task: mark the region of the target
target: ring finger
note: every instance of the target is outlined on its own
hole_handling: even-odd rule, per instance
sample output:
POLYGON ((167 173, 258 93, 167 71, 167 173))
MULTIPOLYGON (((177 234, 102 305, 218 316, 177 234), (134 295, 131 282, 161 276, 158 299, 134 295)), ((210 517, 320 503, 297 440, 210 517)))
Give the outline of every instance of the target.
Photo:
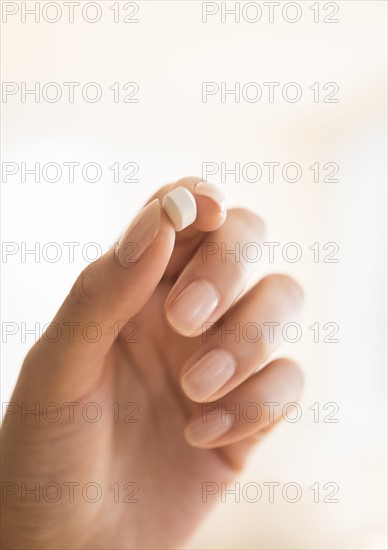
POLYGON ((213 326, 202 336, 203 344, 185 364, 180 374, 182 387, 187 396, 197 402, 213 401, 227 394, 244 381, 267 362, 274 351, 280 346, 282 339, 282 329, 286 323, 295 322, 299 315, 303 299, 302 290, 294 280, 285 275, 271 275, 263 279, 248 292, 223 318, 220 323, 213 326))

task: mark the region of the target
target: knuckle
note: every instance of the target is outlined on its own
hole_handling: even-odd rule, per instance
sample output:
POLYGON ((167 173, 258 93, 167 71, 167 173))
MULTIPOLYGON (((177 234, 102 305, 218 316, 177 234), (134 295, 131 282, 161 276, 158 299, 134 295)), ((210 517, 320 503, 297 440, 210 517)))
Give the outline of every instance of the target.
POLYGON ((258 239, 262 240, 265 238, 267 231, 265 222, 263 221, 261 217, 251 210, 246 208, 233 208, 228 210, 228 217, 235 220, 244 227, 246 227, 247 235, 256 234, 258 239))
POLYGON ((262 281, 263 285, 268 285, 273 288, 281 291, 288 295, 291 299, 297 303, 302 303, 304 299, 304 291, 300 284, 292 277, 288 275, 282 274, 272 274, 265 277, 262 281))
POLYGON ((285 369, 298 378, 302 381, 304 380, 304 374, 302 369, 300 365, 294 360, 288 357, 281 356, 274 360, 273 360, 271 364, 273 368, 285 369))
POLYGON ((273 351, 273 342, 271 342, 265 330, 261 330, 259 343, 258 341, 256 349, 256 354, 257 358, 256 359, 259 369, 262 368, 263 364, 268 361, 268 359, 273 351))
POLYGON ((294 361, 287 359, 285 362, 293 379, 294 385, 298 387, 299 391, 301 392, 304 386, 305 382, 305 378, 304 373, 302 369, 299 364, 294 361))
POLYGON ((96 278, 94 264, 90 264, 87 268, 82 271, 76 280, 69 294, 69 306, 71 309, 76 311, 80 308, 84 308, 86 306, 90 306, 93 302, 95 283, 96 278))

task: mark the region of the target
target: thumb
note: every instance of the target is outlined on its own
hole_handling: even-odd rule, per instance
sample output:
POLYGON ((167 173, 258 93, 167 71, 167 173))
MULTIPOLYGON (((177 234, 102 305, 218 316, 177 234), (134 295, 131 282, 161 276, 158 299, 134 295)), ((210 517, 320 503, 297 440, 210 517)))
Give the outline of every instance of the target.
POLYGON ((75 391, 80 395, 84 395, 97 384, 100 378, 107 354, 119 332, 131 318, 147 303, 162 277, 173 251, 175 240, 175 228, 162 209, 159 200, 155 199, 141 210, 121 238, 116 248, 112 249, 99 259, 91 264, 80 274, 63 304, 46 332, 28 354, 21 373, 18 386, 29 388, 34 387, 39 395, 56 395, 60 398, 73 395, 75 391))
POLYGON ((113 340, 110 325, 115 322, 120 328, 146 304, 162 277, 172 254, 175 241, 175 231, 171 222, 161 209, 160 201, 156 199, 144 207, 130 224, 117 245, 98 260, 89 265, 79 276, 57 315, 61 322, 70 315, 85 323, 93 321, 100 325, 102 334, 98 344, 98 353, 102 353, 109 348, 113 340))

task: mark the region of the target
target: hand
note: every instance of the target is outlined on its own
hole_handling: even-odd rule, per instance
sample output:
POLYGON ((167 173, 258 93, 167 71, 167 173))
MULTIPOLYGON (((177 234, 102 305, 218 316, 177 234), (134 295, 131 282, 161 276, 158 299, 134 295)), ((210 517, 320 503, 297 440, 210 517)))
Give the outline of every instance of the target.
POLYGON ((230 483, 243 465, 250 450, 275 422, 264 405, 261 417, 254 423, 243 412, 246 403, 286 402, 297 401, 304 381, 299 367, 286 358, 267 362, 280 342, 256 338, 244 330, 273 320, 282 324, 293 319, 302 302, 301 288, 287 276, 273 275, 263 279, 240 299, 249 278, 259 266, 242 252, 246 243, 260 242, 264 235, 263 223, 252 212, 237 208, 226 212, 221 190, 196 178, 186 178, 159 191, 135 219, 117 246, 83 271, 44 336, 33 347, 26 358, 2 428, 3 548, 78 548, 172 548, 184 544, 215 502, 215 497, 203 499, 203 482, 230 483), (168 215, 159 207, 164 196, 173 188, 183 186, 194 195, 198 212, 194 224, 177 233, 168 215))

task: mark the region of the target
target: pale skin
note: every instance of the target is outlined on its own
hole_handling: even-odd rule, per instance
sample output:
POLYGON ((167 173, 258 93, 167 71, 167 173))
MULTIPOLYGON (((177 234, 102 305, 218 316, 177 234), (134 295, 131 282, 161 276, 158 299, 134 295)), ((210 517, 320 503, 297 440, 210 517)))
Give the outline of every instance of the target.
MULTIPOLYGON (((183 547, 217 501, 217 495, 204 497, 204 483, 232 483, 261 438, 272 429, 278 417, 272 418, 265 412, 255 423, 227 412, 248 403, 277 402, 281 404, 298 401, 303 385, 303 374, 293 361, 284 358, 273 360, 272 356, 281 342, 263 338, 253 343, 232 334, 223 339, 217 327, 234 327, 254 323, 295 321, 302 302, 302 292, 298 284, 287 276, 272 275, 261 280, 240 299, 250 275, 260 271, 260 264, 220 255, 223 242, 229 250, 236 244, 264 240, 264 225, 256 215, 244 209, 225 211, 217 200, 195 193, 199 178, 186 178, 161 190, 150 200, 161 199, 172 187, 185 186, 196 198, 198 215, 194 224, 178 233, 161 209, 157 235, 137 261, 125 267, 115 259, 115 250, 110 251, 81 274, 54 319, 56 327, 73 327, 73 334, 54 342, 44 337, 33 347, 26 358, 12 398, 13 408, 3 424, 1 435, 2 483, 7 482, 7 498, 3 499, 2 548, 115 549, 183 547), (177 296, 193 281, 201 280, 216 288, 219 300, 207 322, 184 336, 167 318, 169 309, 177 296), (235 360, 228 380, 217 389, 213 377, 206 378, 206 370, 197 370, 197 377, 188 374, 195 361, 208 351, 225 350, 235 360), (87 341, 81 328, 91 321, 101 327, 101 337, 95 342, 87 341), (98 421, 88 421, 81 412, 84 404, 97 403, 102 414, 98 421), (61 405, 63 413, 57 422, 46 421, 50 411, 42 412, 46 403, 61 405), (45 491, 36 504, 32 495, 22 499, 21 483, 45 491), (82 487, 91 482, 98 483, 102 497, 91 503, 96 493, 91 490, 88 498, 82 498, 82 487), (48 487, 49 481, 61 486, 62 497, 54 504, 55 496, 48 487), (40 422, 33 414, 21 415, 22 408, 33 409, 36 403, 40 404, 40 422), (74 487, 73 500, 69 496, 71 483, 74 487), (70 402, 76 404, 70 417, 70 402)), ((93 419, 97 410, 88 409, 93 419)), ((160 209, 158 202, 151 209, 160 209)))

